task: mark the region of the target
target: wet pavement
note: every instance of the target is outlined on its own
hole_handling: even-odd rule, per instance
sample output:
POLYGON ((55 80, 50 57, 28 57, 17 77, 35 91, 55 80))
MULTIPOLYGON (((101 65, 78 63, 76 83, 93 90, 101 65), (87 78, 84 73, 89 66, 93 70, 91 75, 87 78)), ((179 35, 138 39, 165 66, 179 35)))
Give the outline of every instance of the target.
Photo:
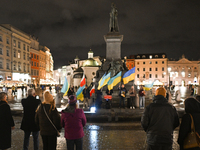
MULTIPOLYGON (((125 109, 113 108, 111 109, 100 109, 95 112, 97 113, 92 113, 87 110, 84 111, 88 122, 84 128, 85 135, 83 139, 83 150, 113 150, 117 149, 124 150, 128 149, 131 150, 145 150, 145 144, 146 134, 142 129, 140 123, 141 114, 144 112, 140 109, 125 109)), ((8 101, 12 111, 16 127, 12 132, 12 146, 11 150, 17 150, 22 149, 23 141, 23 132, 20 128, 22 117, 23 109, 21 105, 21 99, 26 96, 26 94, 22 95, 19 90, 15 97, 8 93, 8 101)), ((181 101, 178 102, 172 99, 173 104, 177 109, 179 113, 183 114, 184 108, 183 102, 186 97, 189 96, 189 90, 185 87, 180 89, 181 95, 181 101)), ((57 150, 66 150, 66 141, 64 137, 64 130, 62 129, 61 135, 58 139, 57 144, 57 150)), ((174 130, 174 138, 173 149, 178 150, 179 147, 177 143, 178 129, 174 130)), ((33 149, 33 142, 31 137, 30 140, 30 149, 33 149)), ((40 149, 42 149, 42 141, 40 136, 40 149)), ((42 95, 40 91, 37 91, 41 98, 42 95)), ((56 97, 55 93, 52 94, 56 97)))

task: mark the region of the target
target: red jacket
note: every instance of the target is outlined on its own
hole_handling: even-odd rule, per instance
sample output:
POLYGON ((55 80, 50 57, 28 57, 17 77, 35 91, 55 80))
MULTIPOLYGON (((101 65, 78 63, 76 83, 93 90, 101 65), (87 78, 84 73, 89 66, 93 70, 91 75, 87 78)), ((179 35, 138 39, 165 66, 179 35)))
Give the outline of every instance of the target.
POLYGON ((71 140, 82 138, 84 135, 83 127, 84 127, 87 121, 84 113, 82 109, 75 109, 75 107, 73 106, 69 106, 64 110, 62 112, 61 119, 62 127, 64 127, 65 131, 65 138, 71 140))

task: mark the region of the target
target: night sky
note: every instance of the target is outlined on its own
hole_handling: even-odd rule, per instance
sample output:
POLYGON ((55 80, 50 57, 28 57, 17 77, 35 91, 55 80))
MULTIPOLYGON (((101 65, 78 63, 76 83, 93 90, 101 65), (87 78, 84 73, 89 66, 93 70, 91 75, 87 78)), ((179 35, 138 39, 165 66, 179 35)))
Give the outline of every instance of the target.
POLYGON ((186 58, 196 60, 200 59, 200 0, 111 0, 113 1, 107 0, 0 0, 0 17, 1 24, 10 24, 29 34, 39 38, 40 44, 50 48, 54 61, 54 70, 64 65, 67 65, 70 60, 74 59, 77 54, 80 59, 86 59, 90 47, 93 51, 95 56, 106 56, 106 45, 103 36, 107 34, 109 30, 109 14, 111 10, 111 3, 115 2, 118 12, 118 21, 120 34, 124 35, 124 39, 122 42, 122 57, 136 54, 147 53, 166 53, 168 58, 179 59, 184 53, 186 58))

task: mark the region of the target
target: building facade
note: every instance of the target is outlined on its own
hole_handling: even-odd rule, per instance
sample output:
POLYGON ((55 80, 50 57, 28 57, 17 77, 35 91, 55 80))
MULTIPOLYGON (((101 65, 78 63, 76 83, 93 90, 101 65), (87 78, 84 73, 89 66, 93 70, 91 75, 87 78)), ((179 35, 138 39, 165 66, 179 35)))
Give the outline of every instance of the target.
POLYGON ((133 68, 134 66, 135 68, 135 62, 134 55, 132 55, 128 58, 124 60, 126 60, 126 66, 129 70, 133 68))
POLYGON ((141 54, 135 55, 135 79, 134 84, 137 85, 141 85, 150 84, 154 82, 154 85, 166 85, 168 84, 167 63, 167 58, 166 54, 162 53, 160 54, 141 54))
POLYGON ((46 57, 46 81, 49 82, 53 81, 53 62, 54 64, 53 58, 50 52, 50 49, 45 46, 44 49, 45 49, 46 57))
POLYGON ((170 79, 170 84, 175 85, 187 85, 194 84, 192 85, 198 84, 199 70, 198 63, 200 63, 200 61, 191 61, 184 57, 186 56, 182 55, 182 58, 177 61, 168 61, 168 65, 170 76, 169 81, 170 79))
POLYGON ((39 48, 39 74, 40 84, 44 84, 46 80, 46 53, 44 48, 45 47, 40 45, 39 48))

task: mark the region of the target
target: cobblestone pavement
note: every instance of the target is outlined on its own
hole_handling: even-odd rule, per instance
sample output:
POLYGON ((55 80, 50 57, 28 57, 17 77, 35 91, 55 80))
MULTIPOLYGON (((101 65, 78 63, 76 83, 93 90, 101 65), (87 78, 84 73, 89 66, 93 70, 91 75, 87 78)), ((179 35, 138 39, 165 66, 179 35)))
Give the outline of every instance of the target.
MULTIPOLYGON (((89 123, 84 127, 84 131, 85 135, 83 139, 83 149, 86 150, 144 150, 145 148, 145 140, 146 136, 145 132, 141 129, 140 122, 128 122, 126 123, 89 123)), ((16 127, 12 132, 12 146, 11 150, 18 150, 22 149, 23 141, 23 132, 20 128, 21 122, 22 117, 16 116, 15 115, 14 119, 16 126, 16 127)), ((57 144, 57 149, 60 150, 66 150, 66 142, 64 136, 64 130, 62 129, 61 135, 58 139, 57 144)), ((177 144, 178 129, 176 129, 174 133, 174 141, 173 148, 174 150, 178 150, 180 148, 177 144)), ((29 150, 33 150, 33 143, 32 138, 31 136, 30 141, 29 150)), ((40 149, 42 150, 42 140, 40 136, 40 149)))

